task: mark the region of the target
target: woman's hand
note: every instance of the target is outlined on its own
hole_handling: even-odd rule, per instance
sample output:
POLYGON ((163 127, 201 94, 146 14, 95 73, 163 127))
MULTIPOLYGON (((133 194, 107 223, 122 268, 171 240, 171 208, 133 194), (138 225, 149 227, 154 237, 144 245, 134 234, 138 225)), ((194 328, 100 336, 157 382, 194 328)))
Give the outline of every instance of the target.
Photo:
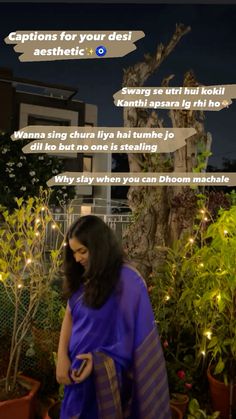
POLYGON ((56 371, 56 378, 58 383, 61 384, 67 385, 72 384, 72 382, 69 376, 69 372, 71 367, 71 363, 69 358, 67 355, 63 355, 63 356, 58 357, 56 371))
POLYGON ((85 379, 89 377, 93 369, 93 360, 91 352, 86 354, 81 354, 75 357, 78 359, 87 361, 87 363, 80 375, 76 375, 76 369, 72 370, 71 374, 71 378, 72 378, 74 382, 79 383, 83 382, 85 379))

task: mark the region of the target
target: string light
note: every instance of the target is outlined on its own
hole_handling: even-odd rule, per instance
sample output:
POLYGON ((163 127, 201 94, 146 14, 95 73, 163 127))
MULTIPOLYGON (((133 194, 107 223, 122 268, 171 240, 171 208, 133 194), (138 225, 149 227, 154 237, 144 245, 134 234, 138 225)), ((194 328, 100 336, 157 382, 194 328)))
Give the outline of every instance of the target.
POLYGON ((204 336, 206 336, 210 341, 212 336, 212 331, 208 330, 204 332, 204 336))
POLYGON ((65 241, 63 244, 64 247, 68 245, 67 244, 65 241))
POLYGON ((189 241, 191 244, 194 243, 194 239, 191 237, 190 236, 189 241))
POLYGON ((43 206, 41 209, 41 211, 45 211, 45 207, 43 206))
POLYGON ((24 286, 22 284, 18 284, 18 289, 20 289, 24 286))
POLYGON ((228 232, 225 228, 224 233, 226 236, 228 233, 228 232))
POLYGON ((52 229, 56 229, 57 225, 55 224, 53 224, 52 227, 52 229))
POLYGON ((203 208, 202 210, 201 208, 200 213, 205 214, 205 210, 203 208))
POLYGON ((29 257, 26 261, 26 264, 30 264, 32 261, 31 257, 30 259, 29 257))
POLYGON ((167 302, 170 298, 170 296, 168 295, 167 296, 166 294, 165 299, 167 302))
POLYGON ((37 237, 41 234, 37 231, 35 234, 37 237))
POLYGON ((204 264, 202 263, 199 264, 200 267, 204 267, 204 264))
POLYGON ((204 357, 206 355, 205 351, 203 351, 205 350, 201 351, 201 353, 204 357))
POLYGON ((206 217, 204 217, 204 221, 208 221, 208 218, 206 217))
POLYGON ((40 223, 40 219, 38 217, 35 222, 36 222, 36 224, 40 223))

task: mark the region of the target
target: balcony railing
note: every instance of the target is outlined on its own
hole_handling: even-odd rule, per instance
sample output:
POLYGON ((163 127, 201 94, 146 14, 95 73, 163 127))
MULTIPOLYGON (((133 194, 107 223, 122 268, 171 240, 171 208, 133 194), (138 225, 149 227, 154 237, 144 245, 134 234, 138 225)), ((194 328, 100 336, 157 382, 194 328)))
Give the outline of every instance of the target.
MULTIPOLYGON (((46 238, 46 249, 53 249, 57 248, 63 240, 63 236, 58 234, 58 229, 65 235, 70 225, 78 218, 83 215, 76 213, 54 213, 53 216, 56 224, 50 223, 47 225, 46 238)), ((113 229, 115 233, 119 240, 122 240, 123 234, 128 225, 132 222, 131 213, 125 214, 102 214, 96 213, 95 215, 101 218, 109 227, 113 229)))

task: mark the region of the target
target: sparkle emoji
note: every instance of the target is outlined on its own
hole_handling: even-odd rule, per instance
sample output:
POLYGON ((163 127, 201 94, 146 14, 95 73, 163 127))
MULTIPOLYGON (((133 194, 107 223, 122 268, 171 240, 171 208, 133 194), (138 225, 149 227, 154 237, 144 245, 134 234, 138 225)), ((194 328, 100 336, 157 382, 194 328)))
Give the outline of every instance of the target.
POLYGON ((92 55, 94 51, 92 48, 88 48, 90 49, 86 48, 87 54, 88 55, 92 55))
POLYGON ((229 106, 229 101, 227 100, 223 100, 222 103, 223 106, 228 108, 229 106))

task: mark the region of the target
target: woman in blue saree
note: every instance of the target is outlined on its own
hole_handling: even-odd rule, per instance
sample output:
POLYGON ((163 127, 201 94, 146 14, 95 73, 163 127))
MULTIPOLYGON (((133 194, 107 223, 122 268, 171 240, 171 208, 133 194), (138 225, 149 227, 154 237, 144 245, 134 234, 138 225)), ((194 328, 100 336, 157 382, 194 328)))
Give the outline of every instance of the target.
POLYGON ((124 263, 123 252, 111 229, 98 217, 90 215, 79 218, 71 226, 67 234, 64 261, 67 291, 69 296, 65 315, 62 325, 58 351, 57 378, 59 383, 66 384, 60 419, 170 419, 169 396, 164 358, 145 282, 134 268, 124 263), (86 366, 78 376, 77 372, 83 359, 87 360, 86 366))

